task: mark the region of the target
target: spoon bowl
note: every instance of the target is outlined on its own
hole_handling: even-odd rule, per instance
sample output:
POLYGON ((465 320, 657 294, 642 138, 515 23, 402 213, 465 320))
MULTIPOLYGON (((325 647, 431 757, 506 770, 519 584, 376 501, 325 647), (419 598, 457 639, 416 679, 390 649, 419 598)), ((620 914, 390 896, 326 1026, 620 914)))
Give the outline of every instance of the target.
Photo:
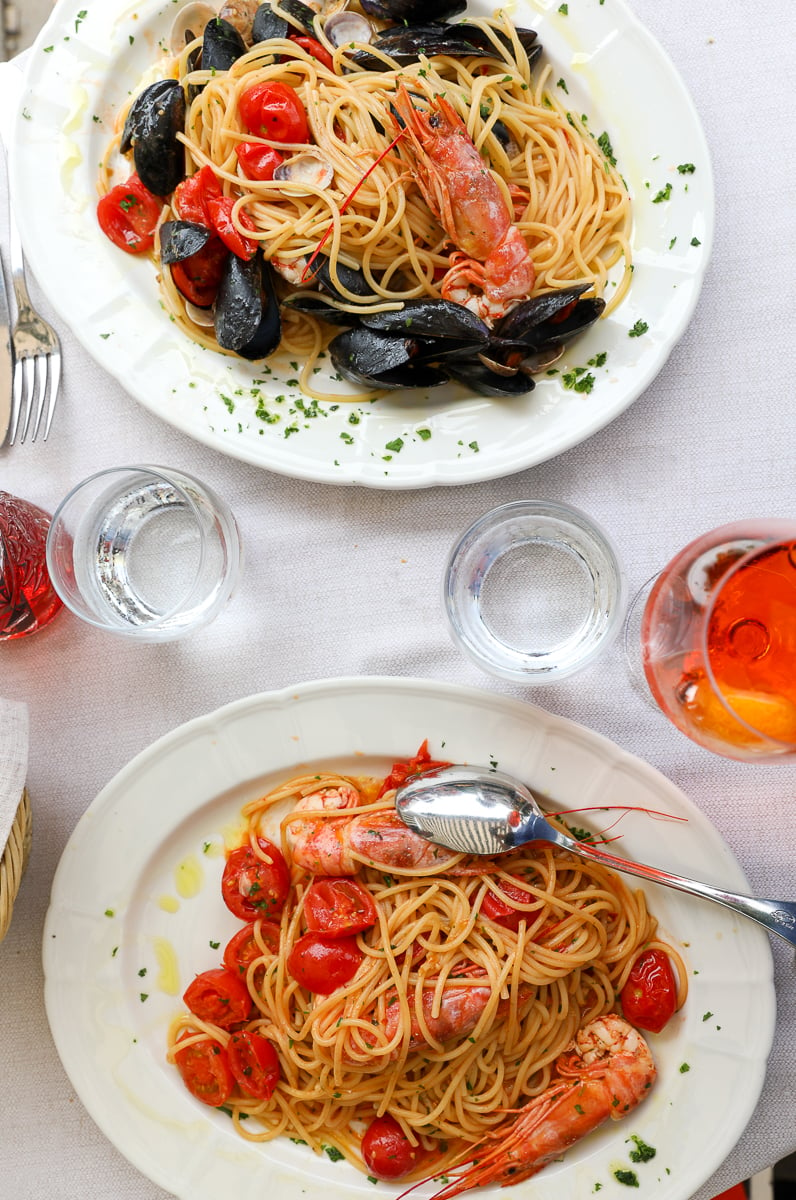
POLYGON ((452 765, 436 768, 410 779, 396 791, 395 805, 398 815, 411 830, 433 843, 461 853, 490 856, 506 853, 535 840, 545 841, 609 868, 718 903, 758 923, 796 948, 796 902, 765 900, 733 893, 662 870, 620 858, 596 846, 576 840, 552 825, 528 788, 509 774, 478 766, 452 765))

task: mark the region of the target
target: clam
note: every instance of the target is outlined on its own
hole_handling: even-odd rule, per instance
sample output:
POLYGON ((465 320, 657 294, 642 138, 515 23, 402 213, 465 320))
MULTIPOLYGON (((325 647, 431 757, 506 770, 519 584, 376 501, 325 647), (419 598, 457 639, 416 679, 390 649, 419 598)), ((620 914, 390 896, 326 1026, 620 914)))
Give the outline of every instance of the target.
MULTIPOLYGON (((333 166, 318 153, 304 152, 286 160, 274 170, 273 180, 305 185, 312 189, 324 189, 330 186, 334 177, 333 166)), ((311 191, 290 190, 292 195, 310 195, 311 191)))
POLYGON ((185 314, 195 325, 205 328, 213 328, 214 324, 214 313, 212 307, 206 308, 201 308, 189 301, 184 301, 185 314))
POLYGON ((218 11, 218 16, 234 27, 247 45, 251 45, 253 39, 252 30, 255 17, 260 6, 259 0, 226 0, 221 5, 218 11))
POLYGON ((172 24, 169 37, 169 46, 172 54, 177 55, 181 54, 187 44, 203 36, 204 30, 208 22, 217 16, 217 8, 208 3, 204 3, 199 0, 193 0, 180 8, 172 24))
POLYGON ((374 29, 371 23, 363 16, 347 9, 341 9, 328 17, 324 23, 323 30, 330 42, 336 47, 358 43, 370 43, 374 35, 374 29))

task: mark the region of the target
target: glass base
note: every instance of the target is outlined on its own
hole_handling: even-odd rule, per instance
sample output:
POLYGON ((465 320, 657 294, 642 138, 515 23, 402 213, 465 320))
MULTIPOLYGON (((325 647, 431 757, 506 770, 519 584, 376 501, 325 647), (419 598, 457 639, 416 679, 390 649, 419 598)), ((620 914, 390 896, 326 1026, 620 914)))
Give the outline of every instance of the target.
POLYGON ((644 669, 641 646, 641 631, 643 616, 652 588, 661 573, 656 571, 636 593, 628 607, 623 633, 623 642, 626 663, 631 684, 634 690, 643 701, 661 715, 661 711, 650 690, 644 669))

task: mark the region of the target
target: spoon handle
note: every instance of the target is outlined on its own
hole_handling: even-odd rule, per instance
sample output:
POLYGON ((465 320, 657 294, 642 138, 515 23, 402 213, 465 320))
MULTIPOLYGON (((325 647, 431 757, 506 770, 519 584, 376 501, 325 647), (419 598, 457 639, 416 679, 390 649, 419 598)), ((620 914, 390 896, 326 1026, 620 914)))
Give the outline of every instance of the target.
POLYGON ((550 841, 574 853, 617 871, 625 873, 718 903, 760 924, 770 932, 776 934, 796 949, 796 903, 776 900, 759 899, 737 894, 652 867, 625 860, 589 844, 576 841, 552 828, 544 818, 533 816, 516 831, 515 845, 536 839, 550 841))

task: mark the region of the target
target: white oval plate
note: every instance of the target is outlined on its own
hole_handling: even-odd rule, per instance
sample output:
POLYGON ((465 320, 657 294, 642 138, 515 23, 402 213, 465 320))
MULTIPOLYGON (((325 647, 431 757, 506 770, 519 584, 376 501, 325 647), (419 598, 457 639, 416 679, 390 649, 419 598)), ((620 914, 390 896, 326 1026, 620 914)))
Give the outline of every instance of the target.
MULTIPOLYGON (((182 1006, 179 997, 195 973, 218 965, 220 949, 239 925, 220 902, 221 853, 212 853, 239 822, 240 806, 288 775, 324 764, 353 773, 386 773, 393 760, 411 755, 427 736, 433 756, 499 765, 563 808, 598 804, 636 805, 688 818, 670 823, 632 812, 619 824, 619 853, 736 891, 749 891, 744 875, 716 830, 687 797, 651 767, 583 727, 497 694, 422 680, 371 677, 321 681, 242 700, 172 731, 134 759, 93 801, 70 838, 55 877, 43 941, 47 1013, 58 1052, 75 1089, 98 1126, 135 1167, 181 1200, 261 1200, 265 1194, 291 1200, 320 1191, 330 1200, 399 1195, 401 1186, 373 1185, 346 1162, 334 1163, 284 1139, 256 1146, 240 1141, 227 1117, 194 1101, 165 1059, 166 1027, 182 1006), (192 859, 200 865, 205 883, 191 899, 179 899, 176 913, 164 910, 163 899, 178 900, 177 877, 192 859), (170 996, 158 985, 157 947, 165 942, 176 952, 179 978, 170 996)), ((601 1200, 626 1200, 628 1190, 612 1177, 617 1168, 635 1169, 646 1198, 687 1200, 727 1156, 756 1106, 773 1035, 775 1010, 770 947, 764 931, 718 906, 650 885, 644 889, 666 935, 680 944, 692 974, 688 1002, 663 1033, 650 1039, 660 1076, 650 1099, 625 1122, 610 1122, 528 1183, 478 1193, 497 1200, 582 1200, 600 1184, 601 1200), (651 1162, 632 1166, 627 1140, 633 1132, 657 1150, 651 1162)), ((599 814, 598 829, 613 820, 613 814, 599 814)))
MULTIPOLYGON (((108 0, 85 7, 84 0, 60 0, 28 58, 23 98, 11 139, 13 195, 25 248, 35 274, 58 313, 92 355, 140 403, 167 422, 224 453, 286 475, 325 482, 399 489, 472 482, 507 475, 551 458, 595 433, 627 408, 659 372, 685 328, 697 301, 713 237, 713 184, 708 150, 694 107, 670 60, 621 1, 578 0, 563 16, 556 0, 518 0, 512 7, 515 22, 535 27, 558 78, 565 80, 576 120, 586 114, 595 137, 607 130, 635 204, 634 277, 630 294, 617 311, 575 342, 559 366, 561 374, 606 351, 591 394, 565 390, 558 376, 542 377, 530 395, 509 401, 472 396, 460 387, 396 393, 371 404, 313 405, 299 396, 295 367, 270 361, 271 371, 201 349, 173 328, 161 306, 152 264, 121 253, 100 232, 95 219, 97 166, 110 133, 113 114, 155 58, 155 46, 168 30, 176 6, 169 0, 108 0), (255 415, 260 397, 279 419, 270 425, 255 415), (649 325, 644 337, 627 336, 638 320, 649 325), (653 204, 653 196, 671 184, 671 199, 653 204), (695 173, 679 174, 676 167, 691 163, 695 173)), ((489 0, 473 0, 472 11, 490 12, 489 0)))

